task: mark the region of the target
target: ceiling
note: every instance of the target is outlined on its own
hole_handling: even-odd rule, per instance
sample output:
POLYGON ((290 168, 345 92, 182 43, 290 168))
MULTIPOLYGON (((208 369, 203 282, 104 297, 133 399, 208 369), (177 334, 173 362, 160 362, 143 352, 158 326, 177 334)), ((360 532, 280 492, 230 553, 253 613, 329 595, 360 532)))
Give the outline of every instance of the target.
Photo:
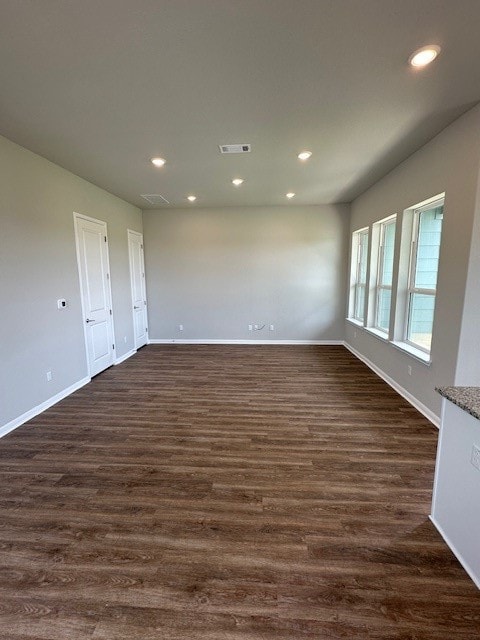
POLYGON ((480 99, 480 1, 471 0, 0 0, 0 133, 142 209, 150 206, 139 194, 162 194, 173 207, 202 207, 313 204, 350 201, 480 99), (439 58, 423 71, 413 71, 406 62, 412 51, 432 42, 443 47, 439 58), (252 153, 228 156, 219 154, 218 144, 251 143, 252 153), (168 161, 161 170, 151 166, 150 157, 159 155, 168 161), (309 161, 301 164, 296 155, 306 148, 314 153, 309 161), (230 183, 237 176, 246 180, 238 189, 230 183), (288 190, 298 194, 290 203, 284 196, 288 190), (198 196, 194 205, 185 200, 190 193, 198 196))

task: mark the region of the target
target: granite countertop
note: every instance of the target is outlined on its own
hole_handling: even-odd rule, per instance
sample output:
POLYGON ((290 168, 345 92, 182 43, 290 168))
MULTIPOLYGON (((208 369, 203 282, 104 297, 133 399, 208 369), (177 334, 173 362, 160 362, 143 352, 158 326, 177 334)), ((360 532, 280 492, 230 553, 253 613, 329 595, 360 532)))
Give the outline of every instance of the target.
POLYGON ((450 386, 448 387, 437 387, 436 390, 438 393, 470 414, 474 417, 480 420, 480 387, 472 387, 450 386))

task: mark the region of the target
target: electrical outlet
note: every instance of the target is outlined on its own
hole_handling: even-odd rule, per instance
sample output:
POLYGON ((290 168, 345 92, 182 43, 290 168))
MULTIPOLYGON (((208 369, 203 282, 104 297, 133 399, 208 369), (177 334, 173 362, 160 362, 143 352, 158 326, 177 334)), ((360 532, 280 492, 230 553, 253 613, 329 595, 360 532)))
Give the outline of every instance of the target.
POLYGON ((182 331, 184 330, 184 328, 183 324, 179 324, 179 330, 182 331))
POLYGON ((272 324, 270 324, 270 331, 274 331, 274 325, 272 324))
POLYGON ((52 373, 51 371, 47 371, 46 374, 46 378, 48 382, 49 380, 49 383, 52 379, 52 373))
POLYGON ((124 336, 124 342, 126 345, 127 341, 127 336, 124 336))
POLYGON ((471 463, 476 469, 480 471, 480 447, 479 447, 474 444, 472 447, 471 462, 471 463))
POLYGON ((259 326, 258 324, 255 324, 254 327, 255 330, 258 330, 259 326))
POLYGON ((407 369, 409 377, 410 376, 412 375, 412 369, 411 365, 408 365, 407 369))
POLYGON ((253 325, 251 324, 248 325, 248 330, 251 331, 253 330, 253 325))

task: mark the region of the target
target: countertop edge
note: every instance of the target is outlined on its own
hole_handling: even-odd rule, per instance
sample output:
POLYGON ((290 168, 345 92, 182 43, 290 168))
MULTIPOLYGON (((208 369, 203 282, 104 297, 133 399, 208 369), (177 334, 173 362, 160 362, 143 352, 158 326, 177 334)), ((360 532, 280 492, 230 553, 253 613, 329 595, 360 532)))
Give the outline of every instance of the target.
POLYGON ((449 386, 447 387, 436 387, 436 391, 443 397, 455 404, 478 420, 480 420, 480 387, 471 387, 449 386))

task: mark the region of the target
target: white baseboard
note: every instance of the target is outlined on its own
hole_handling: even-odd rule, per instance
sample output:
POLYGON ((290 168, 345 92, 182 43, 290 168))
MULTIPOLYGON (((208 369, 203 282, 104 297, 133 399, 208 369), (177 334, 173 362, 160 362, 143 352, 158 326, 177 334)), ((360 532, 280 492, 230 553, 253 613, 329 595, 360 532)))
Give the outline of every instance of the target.
POLYGON ((344 346, 355 356, 364 363, 390 386, 413 406, 438 428, 440 427, 440 417, 438 416, 425 405, 388 375, 376 365, 350 345, 346 342, 344 342, 344 346))
POLYGON ((475 573, 469 565, 458 551, 455 546, 451 541, 448 536, 443 529, 431 514, 429 518, 448 546, 478 589, 480 589, 480 576, 476 575, 475 573))
POLYGON ((113 364, 118 365, 126 360, 135 354, 137 351, 136 349, 132 349, 126 353, 115 360, 113 364))
POLYGON ((47 400, 7 423, 0 428, 0 438, 22 425, 29 420, 33 418, 71 394, 90 382, 91 378, 89 377, 85 377, 72 385, 61 391, 47 400))
POLYGON ((148 344, 213 344, 236 345, 342 345, 344 344, 342 340, 256 340, 252 339, 248 340, 206 339, 150 339, 148 344))

